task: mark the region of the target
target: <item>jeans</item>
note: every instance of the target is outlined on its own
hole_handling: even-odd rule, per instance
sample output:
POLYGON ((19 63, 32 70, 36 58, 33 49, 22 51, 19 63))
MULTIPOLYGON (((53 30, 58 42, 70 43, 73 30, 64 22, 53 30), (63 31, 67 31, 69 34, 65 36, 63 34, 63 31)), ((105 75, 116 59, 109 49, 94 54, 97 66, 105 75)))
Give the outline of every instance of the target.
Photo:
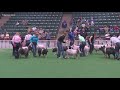
POLYGON ((115 46, 115 56, 118 60, 119 56, 120 44, 118 41, 115 46))
POLYGON ((82 56, 85 56, 84 48, 86 44, 86 42, 81 42, 80 47, 80 51, 82 52, 82 56))
POLYGON ((69 49, 71 49, 71 46, 74 44, 74 40, 73 40, 71 41, 70 42, 69 49))
POLYGON ((14 46, 15 44, 14 49, 14 54, 15 58, 19 58, 19 52, 18 51, 21 45, 20 43, 15 43, 14 46))
POLYGON ((48 40, 47 43, 47 47, 51 46, 50 45, 50 40, 48 40))
POLYGON ((91 45, 89 41, 88 43, 90 47, 90 50, 89 52, 91 55, 94 49, 94 43, 92 41, 91 45))
POLYGON ((14 57, 15 52, 15 48, 12 42, 11 42, 13 49, 12 54, 14 57))
POLYGON ((61 56, 61 52, 64 59, 65 57, 65 55, 63 47, 62 42, 57 41, 57 45, 58 49, 57 57, 60 57, 61 56))
POLYGON ((30 42, 30 40, 27 40, 26 42, 26 46, 29 46, 30 42))
POLYGON ((32 50, 33 48, 32 52, 33 50, 33 56, 36 56, 37 47, 36 49, 37 43, 33 42, 32 45, 32 50))

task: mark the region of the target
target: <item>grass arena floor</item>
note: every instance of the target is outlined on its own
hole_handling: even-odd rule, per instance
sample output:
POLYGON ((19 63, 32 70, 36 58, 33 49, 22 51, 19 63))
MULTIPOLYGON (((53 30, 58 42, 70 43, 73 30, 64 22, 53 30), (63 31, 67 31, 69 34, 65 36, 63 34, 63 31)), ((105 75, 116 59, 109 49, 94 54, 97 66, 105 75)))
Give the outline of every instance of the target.
POLYGON ((33 58, 32 54, 26 59, 22 58, 17 60, 13 58, 11 54, 12 50, 10 49, 0 49, 0 78, 120 78, 120 61, 114 60, 113 61, 113 57, 110 59, 106 59, 101 52, 97 53, 95 53, 86 57, 80 57, 77 59, 57 59, 55 55, 54 56, 50 49, 46 58, 40 57, 33 58))

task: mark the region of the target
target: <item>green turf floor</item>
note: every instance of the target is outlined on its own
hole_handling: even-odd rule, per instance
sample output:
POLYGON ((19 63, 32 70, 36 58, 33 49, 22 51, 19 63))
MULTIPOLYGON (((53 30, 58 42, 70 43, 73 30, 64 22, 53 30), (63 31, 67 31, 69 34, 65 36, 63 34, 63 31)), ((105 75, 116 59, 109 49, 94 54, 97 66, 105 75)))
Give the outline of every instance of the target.
POLYGON ((120 61, 115 60, 111 59, 105 59, 102 53, 97 53, 99 54, 94 53, 93 55, 90 55, 86 57, 81 57, 78 59, 57 59, 56 56, 51 53, 51 51, 49 51, 48 56, 45 58, 41 57, 37 57, 35 58, 31 55, 27 58, 29 59, 24 59, 24 58, 16 60, 13 56, 12 58, 11 51, 13 50, 4 49, 0 49, 0 78, 37 78, 115 78, 119 77, 120 79, 120 61))

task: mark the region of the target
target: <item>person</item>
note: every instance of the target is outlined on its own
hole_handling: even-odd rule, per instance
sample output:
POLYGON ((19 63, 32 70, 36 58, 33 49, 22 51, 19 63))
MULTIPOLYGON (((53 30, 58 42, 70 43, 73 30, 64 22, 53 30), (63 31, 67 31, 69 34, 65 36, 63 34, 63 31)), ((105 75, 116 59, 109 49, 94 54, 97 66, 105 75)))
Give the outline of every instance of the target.
POLYGON ((5 35, 5 40, 8 40, 9 38, 9 33, 7 31, 5 35))
POLYGON ((91 36, 90 37, 88 40, 88 43, 90 47, 90 49, 89 53, 92 54, 94 47, 95 34, 94 34, 91 36))
POLYGON ((91 19, 91 26, 94 26, 94 21, 92 16, 91 19))
POLYGON ((109 29, 107 25, 105 25, 104 29, 105 33, 109 33, 109 29))
POLYGON ((34 26, 33 28, 32 26, 32 31, 36 31, 37 28, 34 26))
POLYGON ((111 34, 110 36, 111 36, 110 40, 113 45, 115 45, 115 54, 116 56, 115 57, 118 61, 120 59, 119 56, 120 45, 120 41, 116 36, 111 34))
POLYGON ((27 44, 24 46, 29 46, 30 42, 30 40, 32 36, 29 30, 26 36, 25 34, 25 37, 24 42, 27 44))
POLYGON ((5 36, 3 32, 1 35, 1 39, 3 40, 5 36))
POLYGON ((38 42, 39 38, 38 37, 39 34, 36 30, 35 33, 32 37, 31 36, 30 43, 32 46, 33 52, 33 56, 36 57, 36 50, 38 49, 36 49, 38 42))
POLYGON ((64 57, 65 59, 65 55, 62 43, 65 43, 64 38, 65 40, 66 34, 67 33, 62 34, 57 40, 57 45, 58 49, 57 58, 60 58, 62 52, 63 59, 64 57))
POLYGON ((86 44, 86 41, 84 37, 79 34, 78 37, 80 42, 80 46, 81 56, 85 56, 84 48, 86 44))
POLYGON ((18 52, 19 48, 21 45, 21 40, 20 33, 19 32, 15 32, 17 33, 13 36, 12 40, 13 50, 14 48, 13 53, 13 55, 16 57, 14 58, 19 58, 19 53, 18 52))
POLYGON ((62 23, 62 28, 65 30, 67 27, 67 22, 64 20, 62 23))
POLYGON ((16 23, 16 26, 20 25, 19 24, 18 20, 16 23))
POLYGON ((68 38, 70 41, 69 49, 71 49, 71 47, 74 43, 75 39, 74 31, 69 31, 68 36, 68 38))
POLYGON ((88 35, 86 31, 85 33, 85 29, 83 27, 81 31, 80 30, 80 35, 84 37, 86 39, 88 35))
POLYGON ((46 35, 47 45, 48 48, 50 46, 51 34, 49 31, 47 33, 46 31, 46 35))

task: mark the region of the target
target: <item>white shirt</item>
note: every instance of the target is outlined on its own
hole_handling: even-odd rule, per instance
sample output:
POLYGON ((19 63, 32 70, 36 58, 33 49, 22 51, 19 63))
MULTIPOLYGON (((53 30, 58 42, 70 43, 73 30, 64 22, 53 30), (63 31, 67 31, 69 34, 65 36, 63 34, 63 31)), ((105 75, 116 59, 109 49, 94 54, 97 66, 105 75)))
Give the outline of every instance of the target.
POLYGON ((115 43, 120 42, 120 40, 116 37, 111 37, 110 40, 113 44, 117 44, 115 43))
POLYGON ((38 28, 35 27, 33 27, 32 30, 34 31, 38 28))
POLYGON ((31 34, 27 34, 25 37, 25 40, 30 40, 32 36, 31 34))
POLYGON ((120 34, 118 37, 119 41, 120 39, 120 34))
POLYGON ((19 25, 19 22, 17 22, 16 25, 19 25))
POLYGON ((110 38, 109 34, 107 34, 106 33, 105 38, 110 38))
POLYGON ((82 27, 85 27, 85 24, 82 24, 82 27))

